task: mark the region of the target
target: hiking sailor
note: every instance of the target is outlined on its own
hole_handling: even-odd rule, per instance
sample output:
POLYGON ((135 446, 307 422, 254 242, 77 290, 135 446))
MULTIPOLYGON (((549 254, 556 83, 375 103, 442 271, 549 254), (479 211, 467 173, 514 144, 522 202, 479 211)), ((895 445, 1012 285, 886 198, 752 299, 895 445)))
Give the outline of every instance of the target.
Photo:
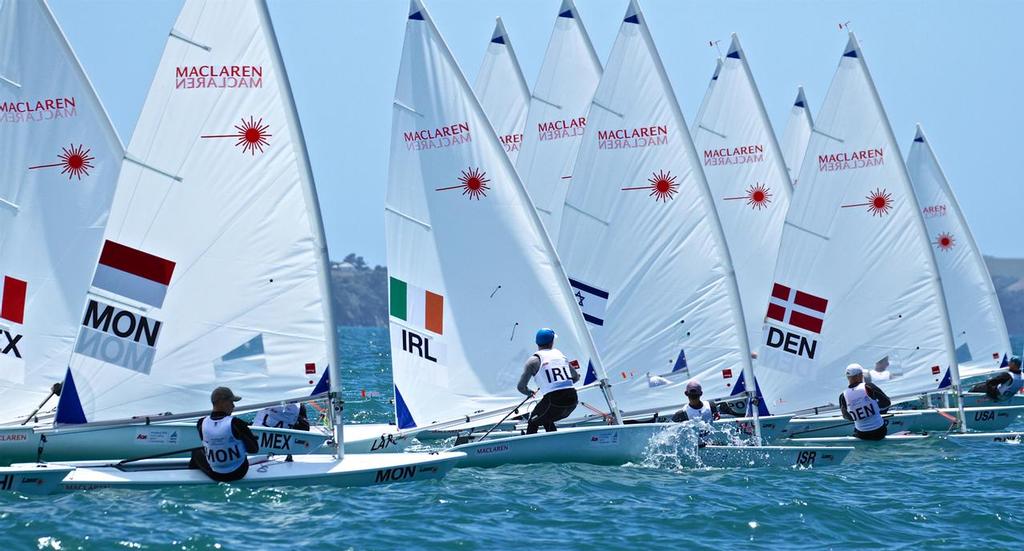
POLYGON ((555 422, 568 417, 577 406, 578 402, 577 392, 573 385, 580 377, 574 366, 570 364, 565 355, 553 347, 556 333, 551 329, 543 328, 537 331, 535 341, 539 350, 527 360, 517 388, 522 394, 529 396, 535 393, 528 388, 531 377, 539 387, 537 391, 543 397, 533 410, 529 419, 526 434, 535 434, 540 426, 544 426, 546 432, 552 432, 556 430, 555 422))
POLYGON ((226 387, 217 387, 211 394, 212 411, 210 415, 199 419, 197 427, 203 445, 201 450, 193 451, 190 468, 198 468, 212 479, 221 482, 229 482, 242 479, 247 473, 249 465, 246 453, 256 453, 259 449, 258 440, 245 422, 231 415, 235 408, 235 402, 242 400, 226 387))
POLYGON ((984 382, 974 386, 971 390, 973 392, 984 392, 994 401, 1000 402, 1004 401, 1008 401, 1024 387, 1024 376, 1021 369, 1021 357, 1014 357, 1009 360, 1008 371, 999 374, 984 382))
POLYGON ((872 383, 864 381, 864 370, 858 363, 848 365, 845 371, 850 386, 840 394, 839 401, 840 409, 844 418, 854 423, 854 436, 863 440, 882 440, 886 437, 888 421, 883 418, 882 414, 891 404, 890 400, 881 389, 872 383))
POLYGON ((307 417, 307 412, 305 404, 294 404, 288 404, 268 407, 256 413, 253 421, 253 425, 258 426, 276 428, 284 428, 305 431, 310 431, 310 424, 307 417))

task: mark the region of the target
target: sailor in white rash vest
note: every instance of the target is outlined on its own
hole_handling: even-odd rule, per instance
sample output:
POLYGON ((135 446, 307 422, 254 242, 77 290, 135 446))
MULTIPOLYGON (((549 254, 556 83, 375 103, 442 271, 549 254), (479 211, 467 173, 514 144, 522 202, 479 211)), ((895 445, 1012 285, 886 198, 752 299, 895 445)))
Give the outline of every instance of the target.
POLYGON ((890 400, 881 389, 872 383, 864 381, 864 369, 858 364, 850 364, 845 371, 850 386, 840 394, 839 401, 841 411, 844 418, 854 423, 854 436, 863 440, 883 440, 887 434, 888 421, 883 418, 882 414, 891 404, 890 400))
POLYGON ((235 408, 235 402, 242 400, 226 387, 218 387, 211 394, 212 411, 210 415, 199 419, 197 427, 203 445, 202 449, 193 451, 189 467, 199 469, 212 479, 221 482, 229 482, 242 479, 247 473, 249 465, 246 453, 256 453, 259 449, 259 442, 245 422, 231 415, 235 408))
POLYGON ((1009 360, 1008 370, 997 375, 984 382, 974 386, 971 390, 973 392, 982 392, 987 394, 995 402, 1008 401, 1024 387, 1024 375, 1022 375, 1021 362, 1021 358, 1014 357, 1009 360))
POLYGON ((536 392, 543 396, 531 413, 526 434, 535 434, 540 426, 544 426, 546 432, 556 432, 555 422, 563 419, 570 415, 578 404, 577 392, 573 385, 580 377, 575 368, 560 351, 554 348, 555 334, 553 330, 545 328, 537 332, 535 341, 539 350, 528 359, 517 387, 520 392, 527 396, 535 394, 528 386, 532 378, 539 388, 536 392))
POLYGON ((686 407, 676 412, 672 418, 672 422, 683 422, 689 420, 701 420, 709 423, 720 418, 717 406, 714 402, 710 401, 706 403, 702 402, 701 398, 702 394, 702 385, 697 381, 689 381, 686 386, 684 393, 688 399, 688 403, 686 407))

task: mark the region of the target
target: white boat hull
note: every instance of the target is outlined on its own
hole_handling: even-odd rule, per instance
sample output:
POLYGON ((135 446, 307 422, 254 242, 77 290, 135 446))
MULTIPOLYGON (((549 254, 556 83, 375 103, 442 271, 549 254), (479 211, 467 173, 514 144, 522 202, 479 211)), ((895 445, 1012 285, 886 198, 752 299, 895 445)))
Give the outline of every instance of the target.
MULTIPOLYGON (((328 454, 313 454, 296 456, 290 461, 277 457, 254 459, 245 478, 229 485, 244 487, 326 485, 341 487, 356 487, 441 478, 463 458, 465 454, 443 452, 439 453, 378 454, 350 454, 340 461, 328 454)), ((140 460, 120 467, 109 463, 84 462, 50 465, 19 464, 12 466, 26 473, 41 473, 54 467, 70 469, 55 489, 63 492, 103 489, 120 489, 135 490, 185 486, 209 486, 218 484, 197 469, 187 469, 187 459, 140 460)))
MULTIPOLYGON (((9 427, 0 428, 0 464, 40 461, 55 462, 101 460, 116 458, 137 458, 167 454, 183 456, 191 449, 202 446, 194 423, 177 423, 138 425, 61 427, 57 428, 9 427), (36 457, 41 443, 43 450, 41 456, 36 457)), ((333 436, 322 427, 317 426, 308 431, 263 427, 251 427, 260 442, 260 452, 279 455, 325 453, 325 444, 333 436)), ((384 424, 346 425, 344 432, 346 452, 356 454, 401 452, 408 445, 410 438, 393 434, 397 427, 384 424)))
MULTIPOLYGON (((889 433, 906 431, 913 433, 941 432, 954 430, 958 412, 954 407, 938 410, 907 410, 889 411, 889 433)), ((793 419, 782 433, 785 437, 793 439, 852 436, 853 424, 839 416, 799 418, 793 419)), ((1024 412, 1024 406, 1002 406, 1001 407, 965 408, 968 429, 988 432, 1003 430, 1024 412)))
POLYGON ((694 467, 742 467, 820 465, 840 463, 853 448, 826 448, 817 450, 801 447, 708 446, 699 448, 683 444, 684 451, 680 453, 672 429, 679 429, 682 425, 671 423, 648 423, 630 425, 565 428, 553 433, 543 432, 531 435, 519 435, 459 445, 449 450, 463 452, 468 456, 457 466, 462 467, 494 467, 502 465, 552 462, 559 463, 584 463, 604 465, 620 465, 631 462, 640 463, 655 455, 675 454, 680 465, 694 467), (667 439, 655 438, 661 434, 669 434, 667 439), (685 452, 695 449, 695 454, 685 452))
POLYGON ((0 467, 0 492, 8 491, 26 494, 50 494, 61 490, 61 484, 63 480, 75 468, 56 464, 52 465, 21 464, 16 466, 0 467))
MULTIPOLYGON (((963 395, 965 407, 1017 406, 1024 406, 1024 394, 1019 394, 1012 396, 1009 400, 1001 401, 997 401, 993 400, 984 393, 972 392, 968 392, 963 395)), ((918 399, 903 403, 915 409, 919 409, 929 407, 939 407, 942 403, 942 396, 931 395, 931 405, 926 405, 924 399, 918 399)), ((950 402, 955 404, 955 398, 951 397, 950 402)))
POLYGON ((826 445, 842 445, 846 446, 857 445, 870 446, 900 443, 913 443, 928 440, 931 436, 923 434, 890 434, 885 439, 877 441, 859 439, 853 436, 813 437, 795 439, 790 442, 797 446, 805 444, 826 445))
POLYGON ((974 433, 970 432, 966 433, 952 433, 944 436, 952 441, 964 441, 991 442, 1020 444, 1024 439, 1024 432, 1014 432, 1000 432, 974 433))

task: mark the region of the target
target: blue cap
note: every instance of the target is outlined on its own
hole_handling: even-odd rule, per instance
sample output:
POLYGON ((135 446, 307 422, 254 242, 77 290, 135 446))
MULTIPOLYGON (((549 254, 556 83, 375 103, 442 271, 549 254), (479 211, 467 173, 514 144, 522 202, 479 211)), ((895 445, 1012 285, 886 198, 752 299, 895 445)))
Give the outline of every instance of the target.
MULTIPOLYGON (((1021 359, 1019 356, 1013 356, 1009 361, 1009 363, 1014 363, 1019 366, 1023 365, 1022 364, 1021 359)), ((538 334, 538 340, 539 338, 539 332, 538 334)))
POLYGON ((538 346, 544 346, 553 344, 555 337, 555 333, 552 329, 548 328, 543 328, 537 331, 535 341, 538 346))

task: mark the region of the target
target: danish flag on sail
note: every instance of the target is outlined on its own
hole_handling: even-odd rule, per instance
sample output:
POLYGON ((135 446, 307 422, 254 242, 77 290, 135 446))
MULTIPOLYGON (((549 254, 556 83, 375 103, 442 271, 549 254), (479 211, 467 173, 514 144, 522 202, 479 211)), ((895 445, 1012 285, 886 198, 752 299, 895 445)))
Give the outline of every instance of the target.
POLYGON ((24 314, 27 290, 27 282, 8 276, 4 276, 2 290, 0 294, 0 318, 19 324, 24 324, 24 314))
POLYGON ((158 257, 149 253, 107 240, 104 244, 93 280, 92 286, 159 308, 162 306, 175 266, 175 262, 158 257))
POLYGON ((809 331, 820 334, 828 302, 825 298, 819 297, 775 282, 772 292, 766 317, 809 331))

